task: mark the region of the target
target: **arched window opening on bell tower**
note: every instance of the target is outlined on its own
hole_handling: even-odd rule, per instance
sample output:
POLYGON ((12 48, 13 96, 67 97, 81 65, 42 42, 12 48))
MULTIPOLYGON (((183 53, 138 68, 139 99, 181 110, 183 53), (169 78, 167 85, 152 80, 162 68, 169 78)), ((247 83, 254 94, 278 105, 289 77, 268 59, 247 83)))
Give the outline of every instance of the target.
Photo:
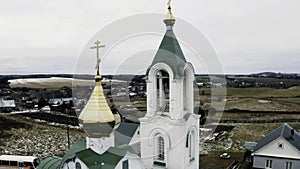
POLYGON ((169 94, 170 90, 170 78, 169 73, 163 70, 161 70, 157 72, 156 77, 157 100, 157 111, 160 112, 169 112, 169 108, 170 98, 169 94))
POLYGON ((188 137, 188 154, 189 160, 190 162, 195 160, 195 133, 193 129, 189 134, 188 137))
POLYGON ((187 111, 189 110, 189 106, 188 93, 188 86, 189 88, 188 84, 189 86, 188 81, 187 73, 185 70, 184 74, 183 83, 183 96, 184 110, 187 111))
POLYGON ((193 76, 194 76, 192 72, 191 67, 187 66, 188 67, 184 70, 183 85, 183 108, 185 112, 193 113, 191 112, 193 112, 194 102, 193 104, 194 95, 193 80, 193 76))

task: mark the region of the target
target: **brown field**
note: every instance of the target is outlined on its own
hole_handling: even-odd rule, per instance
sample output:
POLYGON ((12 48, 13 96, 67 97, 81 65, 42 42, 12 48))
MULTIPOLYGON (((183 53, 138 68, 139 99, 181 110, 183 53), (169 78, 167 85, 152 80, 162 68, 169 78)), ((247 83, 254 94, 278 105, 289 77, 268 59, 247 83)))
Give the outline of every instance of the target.
MULTIPOLYGON (((44 122, 37 122, 31 119, 30 119, 15 115, 0 115, 0 155, 4 154, 21 155, 33 155, 38 157, 43 158, 51 156, 60 156, 64 155, 68 147, 67 144, 67 132, 65 126, 56 126, 50 125, 44 122)), ((70 129, 70 140, 71 144, 78 140, 84 140, 85 136, 84 132, 78 129, 70 129)))

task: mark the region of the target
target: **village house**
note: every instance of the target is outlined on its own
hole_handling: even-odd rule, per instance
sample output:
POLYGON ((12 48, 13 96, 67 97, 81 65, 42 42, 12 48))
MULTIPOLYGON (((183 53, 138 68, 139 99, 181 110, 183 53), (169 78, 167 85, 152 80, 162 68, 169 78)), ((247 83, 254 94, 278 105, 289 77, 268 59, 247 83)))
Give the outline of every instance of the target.
POLYGON ((14 100, 5 100, 1 98, 0 99, 0 112, 9 112, 11 111, 16 107, 15 102, 14 100))
POLYGON ((256 169, 300 169, 300 133, 294 129, 289 125, 289 124, 285 123, 279 127, 258 141, 258 142, 254 149, 252 154, 253 158, 253 168, 256 169))

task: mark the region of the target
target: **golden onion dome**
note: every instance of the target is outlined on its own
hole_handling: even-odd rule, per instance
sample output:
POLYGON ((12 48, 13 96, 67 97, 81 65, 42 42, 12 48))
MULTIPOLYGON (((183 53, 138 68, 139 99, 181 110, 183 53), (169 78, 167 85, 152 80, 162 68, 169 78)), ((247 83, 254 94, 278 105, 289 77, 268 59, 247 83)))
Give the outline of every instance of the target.
POLYGON ((99 54, 99 49, 100 47, 104 47, 104 45, 100 46, 100 42, 98 41, 94 43, 97 45, 95 47, 91 47, 91 49, 97 49, 97 62, 96 66, 97 70, 97 74, 95 78, 95 86, 90 98, 79 116, 79 121, 80 125, 87 134, 88 137, 95 138, 108 137, 112 135, 114 130, 115 129, 119 126, 121 119, 119 115, 120 114, 113 114, 107 101, 101 84, 102 77, 99 73, 99 61, 100 63, 99 54))
POLYGON ((95 79, 96 80, 96 84, 94 89, 88 102, 83 110, 79 116, 79 121, 85 132, 87 133, 88 137, 94 138, 107 137, 108 137, 114 132, 112 131, 118 127, 121 120, 119 114, 113 114, 108 104, 105 96, 103 90, 101 83, 101 76, 97 75, 95 79))

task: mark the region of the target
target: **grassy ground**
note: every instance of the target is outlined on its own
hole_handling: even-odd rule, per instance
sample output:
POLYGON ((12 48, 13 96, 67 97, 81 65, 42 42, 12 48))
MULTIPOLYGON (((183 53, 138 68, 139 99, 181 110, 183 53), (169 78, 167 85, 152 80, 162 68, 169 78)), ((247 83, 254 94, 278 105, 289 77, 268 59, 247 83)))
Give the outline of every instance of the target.
POLYGON ((244 150, 243 146, 245 142, 245 141, 249 141, 256 142, 269 133, 281 125, 283 124, 279 123, 272 123, 270 124, 240 124, 236 125, 234 129, 233 129, 230 134, 231 134, 230 140, 231 139, 233 143, 230 149, 232 151, 242 151, 244 150))
MULTIPOLYGON (((225 110, 236 109, 256 111, 300 111, 300 86, 285 89, 261 88, 227 88, 227 95, 223 97, 226 98, 225 106, 225 110)), ((217 89, 219 88, 214 89, 214 95, 215 96, 211 97, 211 89, 204 88, 199 91, 203 110, 210 108, 210 102, 215 102, 217 106, 223 101, 218 98, 222 98, 219 94, 224 89, 217 89)))
POLYGON ((263 119, 265 120, 282 119, 300 119, 300 114, 284 114, 266 113, 258 113, 260 114, 252 113, 233 113, 227 112, 222 114, 222 119, 240 120, 242 119, 247 120, 259 120, 263 119))
MULTIPOLYGON (((67 148, 67 133, 65 127, 52 126, 45 123, 38 123, 30 119, 18 116, 2 115, 0 117, 0 154, 27 155, 33 155, 38 157, 43 158, 55 155, 56 156, 60 156, 64 155, 67 148)), ((81 140, 85 139, 85 134, 81 130, 75 129, 70 129, 70 141, 72 145, 76 140, 81 140)))
POLYGON ((229 159, 220 159, 219 155, 224 152, 222 151, 216 151, 214 152, 210 152, 209 154, 200 156, 200 168, 203 169, 223 169, 230 165, 233 161, 242 161, 244 157, 244 152, 228 152, 231 156, 231 158, 229 159))
MULTIPOLYGON (((230 97, 249 97, 260 98, 279 97, 295 97, 300 96, 300 86, 296 86, 288 89, 284 89, 264 88, 227 88, 227 96, 230 97)), ((211 95, 211 89, 209 88, 203 88, 199 90, 200 94, 211 95)), ((214 88, 214 89, 215 94, 222 93, 220 92, 224 89, 220 88, 214 88)))

